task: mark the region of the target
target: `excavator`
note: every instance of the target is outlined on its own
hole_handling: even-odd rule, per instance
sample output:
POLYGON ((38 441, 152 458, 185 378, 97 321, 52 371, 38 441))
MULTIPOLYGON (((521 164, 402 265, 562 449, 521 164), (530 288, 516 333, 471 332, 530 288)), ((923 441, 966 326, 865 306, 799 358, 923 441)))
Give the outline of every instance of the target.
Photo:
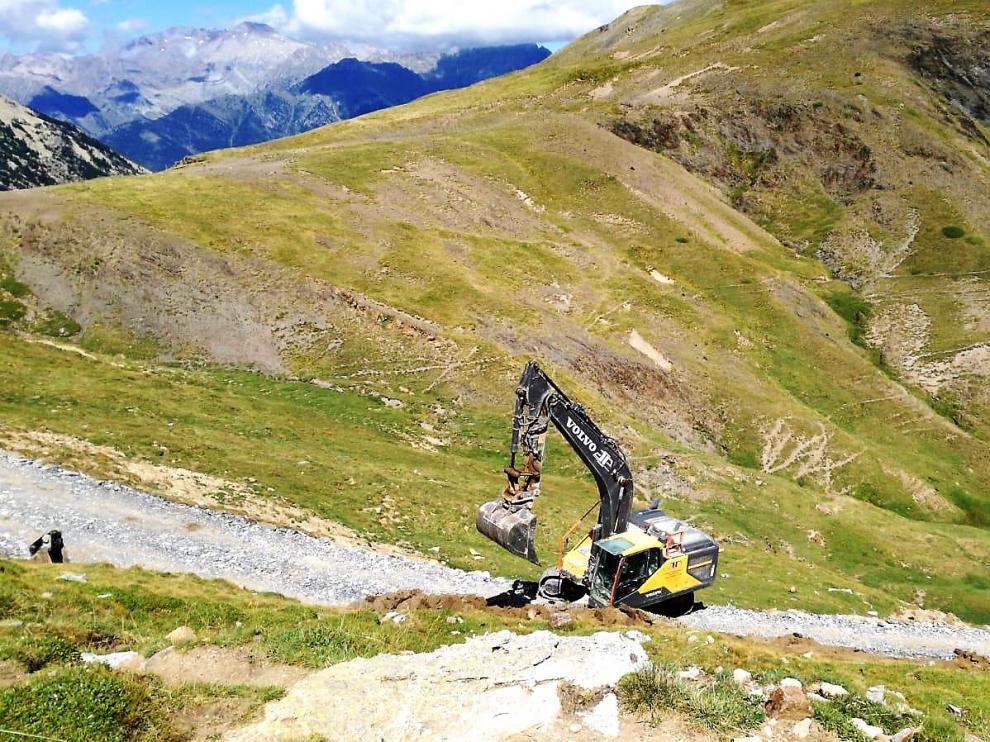
POLYGON ((506 487, 500 498, 479 507, 476 524, 479 531, 511 553, 539 565, 535 544, 537 517, 532 505, 540 494, 546 438, 552 423, 586 466, 597 484, 599 499, 560 539, 556 565, 546 570, 539 580, 538 595, 551 602, 573 602, 587 597, 590 607, 630 606, 678 616, 692 610, 695 591, 713 585, 717 569, 719 546, 712 538, 700 530, 661 511, 655 499, 648 508, 630 513, 634 490, 631 471, 621 447, 595 424, 584 408, 567 397, 534 360, 526 365, 516 392, 506 487), (572 536, 597 507, 597 521, 571 549, 572 536))

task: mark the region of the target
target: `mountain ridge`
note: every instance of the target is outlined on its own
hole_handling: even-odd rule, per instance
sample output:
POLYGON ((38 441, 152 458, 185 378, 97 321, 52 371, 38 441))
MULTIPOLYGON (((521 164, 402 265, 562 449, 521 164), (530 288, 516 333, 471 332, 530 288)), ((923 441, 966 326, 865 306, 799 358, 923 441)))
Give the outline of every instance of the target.
POLYGON ((17 104, 4 96, 0 97, 0 191, 46 186, 112 175, 134 175, 145 171, 141 168, 72 125, 48 117, 17 104))

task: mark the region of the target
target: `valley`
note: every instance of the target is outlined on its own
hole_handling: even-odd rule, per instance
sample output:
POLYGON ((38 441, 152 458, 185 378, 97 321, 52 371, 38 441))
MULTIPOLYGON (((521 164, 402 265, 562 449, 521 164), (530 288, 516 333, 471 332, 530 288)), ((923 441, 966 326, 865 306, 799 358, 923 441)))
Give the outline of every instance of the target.
MULTIPOLYGON (((655 668, 611 684, 625 734, 796 740, 795 719, 767 735, 770 695, 786 676, 853 687, 848 704, 801 708, 822 739, 857 739, 852 718, 868 718, 892 738, 911 714, 865 696, 880 683, 925 707, 915 740, 986 738, 986 627, 990 622, 990 333, 987 298, 990 154, 985 3, 933 1, 923 9, 895 0, 855 3, 685 1, 633 9, 530 68, 278 140, 199 155, 166 172, 0 194, 0 461, 0 504, 18 537, 0 539, 7 554, 62 510, 89 558, 127 567, 190 572, 333 607, 309 606, 212 582, 222 596, 201 611, 197 579, 95 565, 71 566, 109 584, 139 583, 186 596, 145 628, 98 642, 79 628, 65 632, 80 651, 159 651, 165 631, 185 621, 218 647, 253 644, 269 660, 313 667, 410 649, 419 653, 403 683, 450 676, 448 645, 495 631, 548 631, 532 651, 553 653, 575 638, 617 630, 586 614, 568 618, 469 603, 541 573, 475 532, 475 510, 503 488, 515 386, 524 363, 534 357, 620 442, 632 467, 637 508, 659 497, 663 509, 712 535, 721 546, 716 584, 696 596, 708 606, 676 622, 630 619, 655 668), (292 653, 263 631, 247 637, 254 610, 271 622, 276 605, 318 623, 341 610, 339 632, 277 630, 292 653), (462 594, 461 603, 340 608, 341 603, 399 590, 462 594), (746 702, 731 675, 753 669, 770 691, 746 702), (199 619, 246 600, 237 618, 199 619), (31 495, 52 486, 49 506, 31 495), (355 564, 374 559, 373 579, 355 564)), ((598 498, 581 462, 551 434, 538 511, 538 551, 553 556, 559 536, 598 498)), ((242 695, 246 715, 221 733, 299 736, 325 723, 320 704, 289 690, 283 699, 242 695)), ((326 669, 298 689, 348 683, 362 671, 386 674, 394 659, 326 669)), ((10 600, 21 622, 50 572, 17 563, 13 570, 34 592, 10 600)), ((564 715, 539 722, 562 738, 584 719, 555 688, 564 715)), ((26 636, 0 634, 0 657, 15 657, 26 636)), ((73 617, 91 629, 109 614, 91 598, 95 618, 73 617)))

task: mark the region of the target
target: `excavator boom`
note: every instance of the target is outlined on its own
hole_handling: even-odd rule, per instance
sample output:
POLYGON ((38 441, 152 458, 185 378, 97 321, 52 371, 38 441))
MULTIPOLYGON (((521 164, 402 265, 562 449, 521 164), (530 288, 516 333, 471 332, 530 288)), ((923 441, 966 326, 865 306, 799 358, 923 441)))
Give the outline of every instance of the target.
POLYGON ((599 517, 593 531, 593 541, 626 530, 633 493, 632 477, 624 455, 616 442, 600 430, 581 405, 571 401, 533 360, 525 368, 516 391, 509 465, 505 470, 508 481, 500 499, 482 505, 477 515, 477 527, 480 532, 510 552, 535 563, 539 563, 535 545, 537 518, 532 509, 534 500, 539 496, 547 433, 551 423, 575 451, 595 479, 600 497, 599 517))

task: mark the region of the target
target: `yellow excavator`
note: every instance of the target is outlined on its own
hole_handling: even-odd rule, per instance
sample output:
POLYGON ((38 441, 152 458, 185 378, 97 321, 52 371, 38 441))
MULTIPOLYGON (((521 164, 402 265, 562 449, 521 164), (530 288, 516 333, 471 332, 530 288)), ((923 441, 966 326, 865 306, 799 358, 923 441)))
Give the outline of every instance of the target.
POLYGON ((599 500, 561 537, 556 566, 545 571, 539 580, 538 595, 553 602, 572 602, 587 597, 590 607, 627 606, 646 609, 657 608, 670 615, 684 614, 693 608, 695 591, 714 584, 720 547, 712 538, 700 530, 661 511, 655 499, 649 508, 630 513, 634 489, 631 471, 619 444, 600 430, 581 405, 571 401, 534 361, 528 362, 516 391, 517 397, 513 419, 509 466, 505 470, 508 481, 501 498, 480 506, 476 524, 480 532, 510 552, 539 565, 535 544, 537 518, 532 506, 539 495, 547 433, 552 423, 590 471, 599 490, 599 500), (570 540, 583 521, 597 507, 597 522, 572 549, 570 540))

